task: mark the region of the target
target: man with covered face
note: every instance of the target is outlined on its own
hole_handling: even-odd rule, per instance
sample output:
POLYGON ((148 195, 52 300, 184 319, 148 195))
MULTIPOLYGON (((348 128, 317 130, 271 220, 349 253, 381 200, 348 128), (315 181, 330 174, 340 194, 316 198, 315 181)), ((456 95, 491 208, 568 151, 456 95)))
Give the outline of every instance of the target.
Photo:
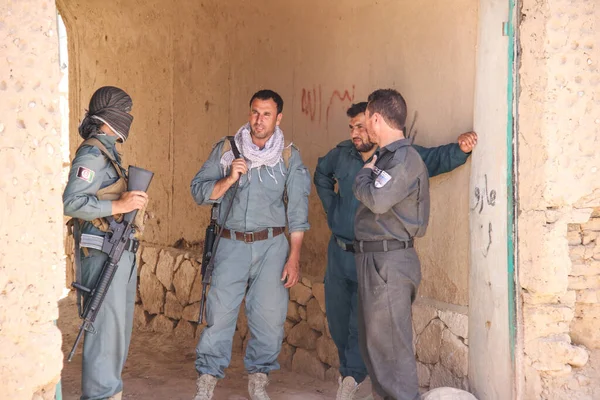
MULTIPOLYGON (((79 134, 85 140, 79 147, 73 160, 63 198, 64 214, 73 218, 70 222, 75 226, 76 257, 79 281, 84 287, 94 288, 108 255, 101 251, 104 238, 108 229, 107 217, 116 217, 134 210, 143 210, 149 200, 147 194, 140 191, 127 191, 127 173, 121 162, 121 155, 117 152, 116 145, 127 140, 133 118, 130 114, 132 107, 132 98, 120 88, 107 86, 97 90, 91 98, 88 112, 79 127, 79 134)), ((131 337, 137 280, 136 257, 135 252, 138 246, 137 239, 129 239, 114 277, 94 323, 95 332, 85 332, 83 349, 82 386, 81 400, 96 399, 121 400, 123 385, 121 375, 128 351, 131 337)), ((143 230, 143 211, 133 221, 139 231, 143 230)))
POLYGON ((202 334, 196 349, 196 369, 199 375, 195 400, 208 400, 212 398, 217 379, 224 378, 224 370, 230 363, 233 338, 241 302, 246 297, 245 308, 251 337, 247 345, 244 363, 249 376, 248 389, 251 400, 269 400, 266 390, 269 372, 279 368, 277 359, 281 349, 288 303, 288 289, 298 282, 300 274, 299 258, 304 233, 308 228, 308 197, 310 190, 310 176, 295 147, 284 143, 284 135, 279 126, 282 118, 283 100, 275 91, 261 90, 251 97, 249 111, 249 122, 241 127, 235 135, 235 144, 242 156, 236 160, 226 138, 221 139, 214 147, 209 157, 191 183, 191 193, 198 205, 220 203, 217 222, 222 230, 222 236, 214 257, 214 270, 207 300, 207 325, 202 334), (290 238, 290 245, 285 234, 286 220, 290 238), (225 217, 228 206, 232 205, 229 215, 225 217), (240 181, 236 192, 235 184, 240 181))
MULTIPOLYGON (((341 142, 325 156, 319 159, 314 176, 314 182, 326 213, 329 227, 332 233, 329 243, 325 281, 326 309, 330 332, 338 350, 340 362, 340 376, 337 400, 359 398, 362 392, 369 393, 368 387, 363 390, 358 387, 367 376, 367 369, 360 353, 358 338, 357 313, 358 283, 354 254, 354 217, 360 203, 352 192, 352 186, 358 172, 370 161, 378 147, 368 137, 365 122, 366 101, 352 105, 347 111, 349 121, 350 139, 341 142)), ((456 143, 430 148, 412 145, 423 160, 431 177, 450 171, 465 163, 477 140, 477 135, 473 132, 460 134, 456 143)))

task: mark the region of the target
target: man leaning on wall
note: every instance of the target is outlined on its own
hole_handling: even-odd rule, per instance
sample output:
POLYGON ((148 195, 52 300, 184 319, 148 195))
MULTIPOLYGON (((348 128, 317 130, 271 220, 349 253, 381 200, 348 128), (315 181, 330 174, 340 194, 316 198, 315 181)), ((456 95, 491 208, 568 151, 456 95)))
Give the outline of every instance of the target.
POLYGON ((406 400, 416 400, 420 398, 416 364, 413 348, 411 308, 421 279, 420 263, 414 247, 414 238, 425 234, 429 218, 429 176, 423 160, 404 135, 407 110, 406 104, 401 94, 392 89, 374 91, 368 98, 368 105, 365 113, 367 133, 370 140, 380 146, 375 155, 358 173, 353 188, 354 195, 360 202, 355 219, 355 254, 359 287, 359 303, 358 322, 361 351, 377 395, 385 399, 406 400))
MULTIPOLYGON (((352 105, 346 112, 349 119, 350 139, 341 142, 323 157, 319 158, 314 177, 314 183, 326 214, 328 224, 332 234, 329 242, 325 280, 325 288, 327 319, 332 337, 336 345, 340 361, 340 374, 337 400, 344 400, 364 397, 362 392, 371 394, 367 386, 363 391, 360 386, 367 376, 367 369, 359 351, 357 317, 358 285, 354 255, 354 216, 359 205, 358 201, 352 192, 352 186, 357 174, 366 162, 370 162, 377 149, 377 145, 369 140, 366 129, 365 114, 368 102, 361 102, 352 105)), ((477 141, 477 135, 473 132, 467 132, 458 136, 457 142, 432 148, 413 146, 425 163, 430 177, 448 172, 464 164, 477 141)))

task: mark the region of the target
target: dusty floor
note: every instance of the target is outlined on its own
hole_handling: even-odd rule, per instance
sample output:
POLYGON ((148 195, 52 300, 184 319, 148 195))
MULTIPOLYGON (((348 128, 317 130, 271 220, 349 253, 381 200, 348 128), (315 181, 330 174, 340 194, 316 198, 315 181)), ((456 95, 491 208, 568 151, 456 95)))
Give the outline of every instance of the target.
MULTIPOLYGON (((169 335, 161 335, 144 332, 134 332, 127 362, 124 371, 124 399, 129 400, 155 399, 190 400, 194 397, 196 373, 194 369, 194 341, 185 343, 169 335)), ((271 374, 271 383, 269 387, 269 394, 273 400, 319 400, 335 398, 337 387, 335 383, 322 381, 288 371, 277 371, 271 374)), ((226 370, 227 377, 218 383, 215 393, 215 400, 240 400, 247 399, 247 376, 244 372, 242 354, 233 354, 231 367, 226 370)), ((77 332, 79 323, 74 295, 61 300, 59 326, 63 334, 63 352, 68 355, 77 332)), ((80 394, 81 344, 78 352, 71 363, 65 363, 62 375, 63 400, 76 400, 80 394)))

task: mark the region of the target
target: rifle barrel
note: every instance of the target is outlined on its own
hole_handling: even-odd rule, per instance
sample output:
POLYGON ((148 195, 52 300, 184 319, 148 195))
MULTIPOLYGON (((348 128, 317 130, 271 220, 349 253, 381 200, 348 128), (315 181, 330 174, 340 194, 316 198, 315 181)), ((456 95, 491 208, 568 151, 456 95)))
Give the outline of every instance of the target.
POLYGON ((86 322, 84 321, 81 326, 76 339, 72 348, 69 354, 67 361, 71 362, 74 355, 77 347, 82 337, 85 330, 86 322))

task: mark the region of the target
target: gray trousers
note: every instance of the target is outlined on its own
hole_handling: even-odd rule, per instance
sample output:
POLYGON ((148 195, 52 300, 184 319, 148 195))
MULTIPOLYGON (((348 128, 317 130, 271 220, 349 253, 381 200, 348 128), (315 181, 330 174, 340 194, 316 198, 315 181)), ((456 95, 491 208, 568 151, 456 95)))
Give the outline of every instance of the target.
MULTIPOLYGON (((94 323, 95 333, 86 332, 84 337, 82 375, 82 393, 81 400, 95 400, 106 399, 122 391, 123 387, 121 376, 122 370, 127 357, 131 336, 135 303, 137 278, 136 259, 135 254, 125 251, 121 259, 115 275, 94 323)), ((82 257, 82 281, 84 285, 90 288, 94 286, 107 258, 106 254, 94 249, 89 249, 89 257, 82 257)))
POLYGON ((199 374, 209 374, 221 379, 225 376, 224 371, 230 364, 233 337, 242 300, 246 297, 245 308, 250 335, 243 363, 248 373, 268 373, 279 368, 278 359, 282 344, 289 297, 288 292, 281 280, 282 273, 289 251, 289 244, 284 234, 277 237, 251 243, 227 239, 221 240, 215 255, 215 267, 207 300, 207 326, 203 331, 196 348, 196 369, 199 374))
POLYGON ((412 342, 412 322, 411 305, 415 298, 417 289, 421 278, 420 263, 414 248, 410 249, 372 253, 355 253, 359 285, 358 316, 359 341, 361 352, 376 392, 385 399, 406 400, 420 399, 415 357, 412 342))

